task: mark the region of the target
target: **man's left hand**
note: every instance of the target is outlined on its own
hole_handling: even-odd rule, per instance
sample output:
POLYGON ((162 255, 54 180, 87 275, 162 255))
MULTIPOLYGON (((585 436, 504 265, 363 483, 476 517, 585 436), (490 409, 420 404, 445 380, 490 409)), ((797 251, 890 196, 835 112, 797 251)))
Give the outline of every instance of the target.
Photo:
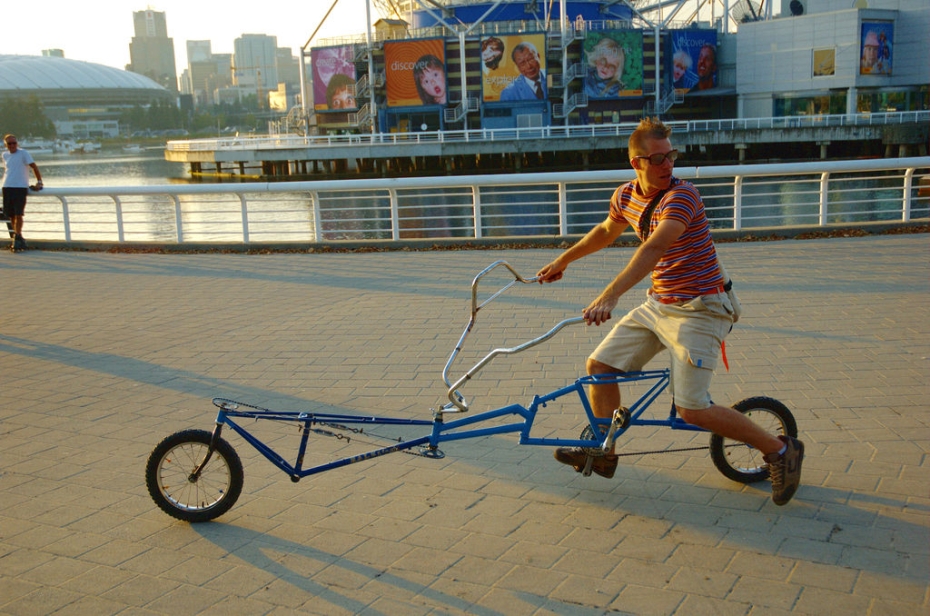
POLYGON ((611 313, 618 303, 618 299, 612 299, 600 296, 591 303, 588 307, 583 310, 583 317, 587 325, 593 324, 598 326, 611 318, 611 313))

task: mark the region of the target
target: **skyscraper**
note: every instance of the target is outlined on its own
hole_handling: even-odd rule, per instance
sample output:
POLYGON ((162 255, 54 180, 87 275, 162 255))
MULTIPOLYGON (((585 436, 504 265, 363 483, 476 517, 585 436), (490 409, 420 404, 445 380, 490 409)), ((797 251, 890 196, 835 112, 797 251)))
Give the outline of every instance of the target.
POLYGON ((265 95, 269 90, 277 89, 278 79, 276 64, 277 46, 277 37, 260 34, 244 34, 234 41, 234 83, 240 87, 255 88, 259 98, 260 104, 264 104, 265 95))
POLYGON ((188 63, 187 76, 190 82, 186 84, 189 93, 193 96, 195 106, 199 107, 206 104, 212 104, 213 100, 212 84, 216 82, 217 65, 213 58, 210 40, 190 40, 186 42, 188 63))
POLYGON ((286 83, 290 85, 299 87, 300 81, 299 74, 300 70, 298 58, 293 55, 291 47, 279 47, 276 51, 276 57, 277 79, 278 83, 286 83))
POLYGON ((128 70, 147 76, 166 88, 174 92, 178 92, 178 86, 173 39, 168 37, 165 13, 151 10, 133 12, 134 35, 130 44, 130 63, 127 67, 128 70))

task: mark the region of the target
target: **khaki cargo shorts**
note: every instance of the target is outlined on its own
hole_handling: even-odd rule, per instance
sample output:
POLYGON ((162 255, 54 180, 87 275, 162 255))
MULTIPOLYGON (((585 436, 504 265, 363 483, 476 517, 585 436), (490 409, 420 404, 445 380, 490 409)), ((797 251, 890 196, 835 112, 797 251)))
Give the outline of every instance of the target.
POLYGON ((712 404, 709 389, 713 374, 721 355, 721 344, 732 327, 732 305, 724 292, 700 297, 679 304, 663 304, 650 295, 643 304, 631 311, 622 318, 590 356, 594 360, 613 367, 622 372, 640 371, 660 350, 669 349, 671 356, 671 391, 676 405, 692 410, 703 410, 712 404))

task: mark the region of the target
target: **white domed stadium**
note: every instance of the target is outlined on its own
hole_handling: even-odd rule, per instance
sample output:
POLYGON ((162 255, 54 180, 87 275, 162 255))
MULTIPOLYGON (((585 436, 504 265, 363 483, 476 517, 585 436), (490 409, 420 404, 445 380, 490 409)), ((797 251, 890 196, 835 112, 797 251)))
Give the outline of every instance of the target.
POLYGON ((36 95, 46 107, 65 104, 70 105, 85 103, 123 106, 148 103, 154 100, 171 100, 175 95, 146 76, 94 63, 56 57, 13 55, 0 55, 0 96, 25 96, 36 95))
POLYGON ((36 97, 44 107, 46 116, 54 122, 59 137, 84 138, 115 137, 120 133, 119 118, 124 111, 135 106, 146 106, 156 102, 176 104, 176 95, 146 76, 128 71, 93 63, 50 56, 0 55, 0 99, 36 97))

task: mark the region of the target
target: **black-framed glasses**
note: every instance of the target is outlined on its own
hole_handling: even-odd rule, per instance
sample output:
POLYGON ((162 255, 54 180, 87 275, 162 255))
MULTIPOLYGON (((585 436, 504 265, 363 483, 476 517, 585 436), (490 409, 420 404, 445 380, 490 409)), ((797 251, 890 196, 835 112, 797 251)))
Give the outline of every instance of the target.
POLYGON ((667 159, 673 163, 678 159, 679 152, 676 148, 666 153, 657 153, 647 156, 636 156, 633 158, 642 159, 647 159, 651 165, 658 166, 664 163, 666 159, 667 159))

